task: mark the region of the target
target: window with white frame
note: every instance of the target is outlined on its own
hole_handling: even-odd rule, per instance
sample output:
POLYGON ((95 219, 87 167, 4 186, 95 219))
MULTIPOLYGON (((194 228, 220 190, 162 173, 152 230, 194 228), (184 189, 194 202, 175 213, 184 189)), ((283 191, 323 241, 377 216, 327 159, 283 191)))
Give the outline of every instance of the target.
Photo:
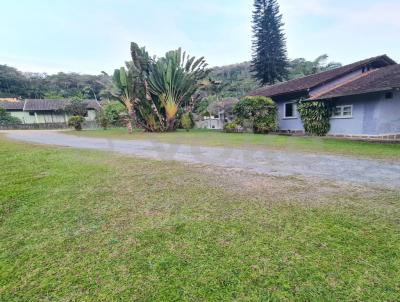
POLYGON ((341 106, 336 106, 333 110, 333 112, 332 117, 337 118, 348 118, 352 117, 353 107, 352 105, 339 105, 341 106))
POLYGON ((293 103, 285 103, 284 108, 284 117, 287 118, 296 118, 296 112, 297 108, 296 103, 292 102, 293 103))

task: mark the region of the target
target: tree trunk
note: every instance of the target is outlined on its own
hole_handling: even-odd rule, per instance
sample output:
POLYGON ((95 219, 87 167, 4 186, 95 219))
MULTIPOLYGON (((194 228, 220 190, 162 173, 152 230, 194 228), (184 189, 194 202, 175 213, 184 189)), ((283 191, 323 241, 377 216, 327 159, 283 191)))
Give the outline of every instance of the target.
POLYGON ((134 133, 133 132, 132 122, 130 118, 129 118, 127 122, 127 127, 129 135, 130 134, 134 133))
POLYGON ((134 112, 132 104, 129 102, 127 102, 126 105, 128 113, 128 118, 127 125, 128 131, 130 134, 133 133, 133 129, 132 120, 134 120, 134 112))
POLYGON ((144 84, 146 100, 151 104, 151 107, 153 111, 156 115, 159 120, 162 133, 165 129, 166 126, 168 129, 168 125, 165 124, 165 121, 161 114, 159 112, 152 98, 150 93, 148 84, 147 80, 144 80, 144 84))
POLYGON ((167 122, 167 131, 170 132, 174 131, 176 129, 174 129, 176 118, 171 118, 173 119, 169 119, 167 122))

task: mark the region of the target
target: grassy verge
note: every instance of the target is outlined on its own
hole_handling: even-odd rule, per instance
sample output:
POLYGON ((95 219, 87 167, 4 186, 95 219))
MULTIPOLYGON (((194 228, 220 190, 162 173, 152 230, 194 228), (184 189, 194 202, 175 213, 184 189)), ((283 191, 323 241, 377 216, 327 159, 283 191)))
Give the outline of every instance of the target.
POLYGON ((126 129, 111 129, 106 131, 102 130, 88 130, 80 132, 75 132, 71 131, 65 133, 76 135, 91 137, 99 137, 121 139, 133 139, 152 140, 171 143, 210 146, 219 146, 243 148, 253 148, 269 150, 280 150, 298 152, 308 152, 354 156, 381 159, 400 160, 400 144, 382 144, 367 142, 343 140, 330 138, 312 137, 296 137, 273 135, 263 135, 245 134, 225 133, 208 130, 193 130, 189 132, 184 131, 180 131, 172 133, 147 133, 138 131, 133 134, 127 133, 126 129))
POLYGON ((294 178, 278 178, 244 174, 237 172, 189 166, 171 162, 158 162, 91 151, 35 146, 8 141, 0 136, 0 160, 2 168, 0 176, 0 301, 177 301, 261 301, 398 301, 400 297, 400 263, 399 192, 373 191, 367 188, 325 182, 311 182, 294 178))

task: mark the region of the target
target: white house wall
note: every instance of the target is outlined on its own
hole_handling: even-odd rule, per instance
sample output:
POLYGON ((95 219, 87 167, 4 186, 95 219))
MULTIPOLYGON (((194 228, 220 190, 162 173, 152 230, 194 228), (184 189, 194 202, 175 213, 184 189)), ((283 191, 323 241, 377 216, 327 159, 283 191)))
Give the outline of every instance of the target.
POLYGON ((381 106, 379 106, 378 110, 380 117, 377 127, 377 132, 380 133, 391 134, 396 133, 400 133, 400 91, 395 91, 392 99, 385 99, 382 94, 380 101, 381 106))
POLYGON ((329 134, 334 135, 381 135, 396 134, 400 133, 400 92, 394 92, 392 99, 385 99, 385 93, 366 94, 355 96, 344 97, 334 103, 337 105, 353 105, 353 113, 351 118, 331 118, 331 129, 329 134))
POLYGON ((97 114, 96 110, 89 109, 88 112, 86 119, 85 117, 86 121, 94 121, 96 120, 96 116, 97 114))
POLYGON ((35 120, 34 115, 32 118, 29 114, 29 112, 19 111, 10 111, 11 116, 15 117, 21 120, 23 124, 35 123, 35 120), (32 119, 33 117, 33 121, 32 119))
POLYGON ((281 102, 277 103, 278 111, 278 125, 280 130, 283 131, 293 131, 297 132, 300 131, 304 131, 303 123, 302 123, 299 112, 298 113, 297 108, 296 106, 295 118, 285 118, 285 108, 284 108, 286 103, 296 102, 296 100, 289 102, 281 102))
MULTIPOLYGON (((370 102, 365 99, 363 100, 365 101, 357 100, 354 97, 350 98, 342 98, 334 103, 338 106, 343 105, 352 105, 352 117, 340 118, 331 118, 330 123, 331 127, 330 128, 329 135, 363 135, 364 116, 364 112, 365 106, 368 106, 366 102, 370 102)), ((371 106, 375 101, 371 100, 372 101, 371 106)))
POLYGON ((50 113, 38 112, 36 113, 37 119, 37 123, 66 123, 67 121, 64 113, 50 113))
MULTIPOLYGON (((328 135, 369 135, 373 136, 379 135, 400 134, 400 91, 394 91, 392 99, 386 99, 384 92, 343 97, 335 101, 335 105, 352 105, 352 116, 348 118, 330 118, 331 128, 328 135)), ((295 118, 284 118, 285 111, 284 107, 286 103, 295 102, 295 100, 287 102, 277 102, 278 110, 278 118, 279 130, 284 131, 295 132, 304 131, 303 123, 297 110, 295 118)))
MULTIPOLYGON (((10 111, 11 115, 19 119, 25 124, 48 123, 67 123, 71 116, 61 112, 53 113, 55 112, 33 112, 23 111, 10 111)), ((89 122, 96 120, 96 114, 97 114, 96 110, 91 110, 91 108, 88 112, 87 117, 84 119, 89 122)))

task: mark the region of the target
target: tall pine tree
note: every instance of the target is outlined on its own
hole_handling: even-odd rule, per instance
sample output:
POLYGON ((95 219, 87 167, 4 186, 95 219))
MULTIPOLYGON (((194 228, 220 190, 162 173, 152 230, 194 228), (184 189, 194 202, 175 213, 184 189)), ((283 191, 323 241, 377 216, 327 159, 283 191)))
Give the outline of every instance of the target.
POLYGON ((276 0, 255 0, 253 15, 253 47, 252 70, 254 73, 254 77, 263 85, 271 85, 284 80, 287 79, 288 73, 288 64, 285 34, 284 36, 283 27, 282 16, 279 11, 279 5, 276 0))

